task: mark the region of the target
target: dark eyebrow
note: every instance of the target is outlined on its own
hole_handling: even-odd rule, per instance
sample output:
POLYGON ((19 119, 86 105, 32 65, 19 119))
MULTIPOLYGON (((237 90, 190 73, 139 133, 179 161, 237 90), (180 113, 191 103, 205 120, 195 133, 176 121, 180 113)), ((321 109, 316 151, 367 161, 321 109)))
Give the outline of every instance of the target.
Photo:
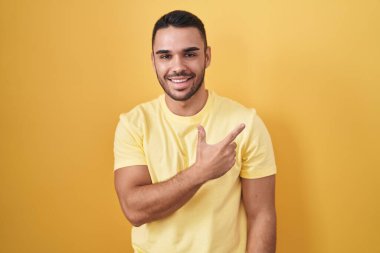
POLYGON ((160 50, 156 51, 156 54, 166 54, 170 52, 170 50, 160 50))
POLYGON ((195 47, 190 47, 183 50, 185 52, 190 52, 200 50, 199 48, 195 47))
MULTIPOLYGON (((198 47, 188 47, 190 48, 186 48, 182 51, 186 53, 187 52, 197 51, 200 50, 198 47)), ((158 54, 167 54, 171 52, 170 50, 166 50, 162 49, 163 50, 159 50, 154 53, 158 54)))

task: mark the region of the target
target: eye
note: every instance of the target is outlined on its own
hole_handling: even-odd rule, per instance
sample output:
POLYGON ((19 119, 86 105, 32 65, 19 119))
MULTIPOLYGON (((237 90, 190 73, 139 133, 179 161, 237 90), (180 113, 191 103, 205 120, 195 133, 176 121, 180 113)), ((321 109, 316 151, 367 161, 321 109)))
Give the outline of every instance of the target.
POLYGON ((190 58, 194 57, 198 54, 194 53, 190 52, 192 53, 187 53, 186 52, 185 57, 190 58))
POLYGON ((167 54, 162 54, 158 57, 161 59, 165 59, 163 60, 167 59, 170 59, 171 57, 171 55, 167 54))

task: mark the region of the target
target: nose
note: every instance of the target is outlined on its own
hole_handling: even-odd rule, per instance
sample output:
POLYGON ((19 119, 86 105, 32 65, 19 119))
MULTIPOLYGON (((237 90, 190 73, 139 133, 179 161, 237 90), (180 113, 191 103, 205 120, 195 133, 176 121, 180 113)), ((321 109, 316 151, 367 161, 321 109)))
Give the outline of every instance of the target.
POLYGON ((177 56, 173 57, 172 62, 171 70, 178 73, 182 71, 186 70, 186 65, 184 61, 181 56, 175 55, 177 56))

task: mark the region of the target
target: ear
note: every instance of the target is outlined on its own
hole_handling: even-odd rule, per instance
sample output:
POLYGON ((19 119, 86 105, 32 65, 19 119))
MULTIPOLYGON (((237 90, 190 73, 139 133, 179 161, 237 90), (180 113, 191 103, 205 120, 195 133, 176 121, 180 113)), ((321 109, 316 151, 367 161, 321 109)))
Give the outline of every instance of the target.
POLYGON ((211 61, 211 48, 212 47, 208 46, 205 53, 206 67, 206 68, 210 65, 211 61))
POLYGON ((151 56, 151 60, 152 66, 155 70, 155 63, 153 50, 152 49, 151 56))

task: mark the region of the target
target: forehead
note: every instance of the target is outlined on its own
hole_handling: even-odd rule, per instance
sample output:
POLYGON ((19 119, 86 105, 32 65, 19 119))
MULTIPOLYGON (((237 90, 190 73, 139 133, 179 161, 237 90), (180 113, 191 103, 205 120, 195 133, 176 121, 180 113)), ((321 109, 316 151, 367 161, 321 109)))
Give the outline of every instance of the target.
POLYGON ((203 49, 204 45, 200 32, 197 28, 193 27, 179 28, 171 26, 167 28, 163 28, 158 30, 156 34, 153 47, 154 51, 159 50, 169 50, 173 51, 180 50, 191 47, 197 47, 203 49))

